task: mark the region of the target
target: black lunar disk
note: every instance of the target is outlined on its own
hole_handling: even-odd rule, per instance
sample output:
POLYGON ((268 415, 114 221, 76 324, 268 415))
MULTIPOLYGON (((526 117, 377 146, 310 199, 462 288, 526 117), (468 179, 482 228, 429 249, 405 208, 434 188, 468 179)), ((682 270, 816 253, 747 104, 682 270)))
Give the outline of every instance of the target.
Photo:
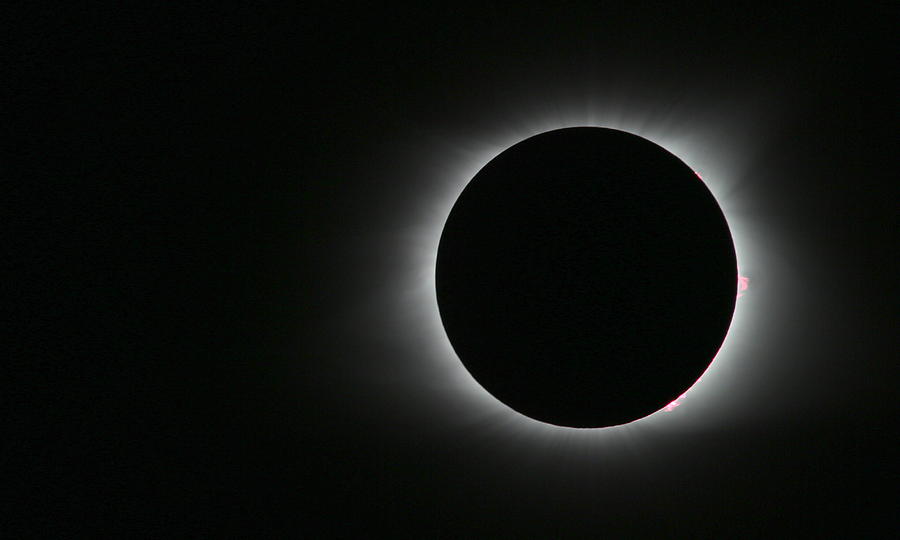
POLYGON ((440 239, 436 271, 437 297, 441 319, 453 348, 469 372, 490 394, 523 415, 551 424, 575 427, 603 427, 628 423, 660 410, 693 384, 714 358, 730 325, 736 297, 737 269, 733 242, 724 215, 704 183, 679 158, 646 139, 622 131, 600 128, 567 128, 539 134, 510 147, 484 166, 466 187, 451 210, 440 239))

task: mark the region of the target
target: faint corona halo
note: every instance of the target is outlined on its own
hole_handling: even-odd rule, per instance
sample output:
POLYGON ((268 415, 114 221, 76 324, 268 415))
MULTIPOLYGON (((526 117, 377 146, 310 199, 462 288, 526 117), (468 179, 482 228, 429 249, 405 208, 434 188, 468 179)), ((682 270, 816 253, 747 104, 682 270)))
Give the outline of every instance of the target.
POLYGON ((734 243, 724 214, 708 188, 684 162, 660 146, 634 134, 608 128, 580 127, 547 131, 514 144, 486 164, 466 186, 451 209, 439 241, 435 282, 440 318, 449 341, 465 368, 488 393, 520 414, 545 423, 566 427, 595 428, 626 424, 661 410, 692 386, 713 360, 727 333, 734 310, 738 277, 734 243))

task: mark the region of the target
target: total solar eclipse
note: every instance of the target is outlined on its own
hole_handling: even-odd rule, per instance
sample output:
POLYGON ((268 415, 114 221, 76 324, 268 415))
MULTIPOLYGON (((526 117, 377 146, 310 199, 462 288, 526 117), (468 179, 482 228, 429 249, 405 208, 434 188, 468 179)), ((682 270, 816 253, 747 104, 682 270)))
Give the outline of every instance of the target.
POLYGON ((614 129, 581 127, 543 132, 509 147, 484 166, 465 187, 449 213, 438 247, 435 281, 440 318, 451 344, 466 369, 485 390, 511 408, 530 418, 559 426, 594 428, 625 424, 659 411, 688 389, 707 368, 725 339, 735 306, 737 275, 736 255, 729 227, 716 200, 698 176, 675 155, 642 137, 614 129))

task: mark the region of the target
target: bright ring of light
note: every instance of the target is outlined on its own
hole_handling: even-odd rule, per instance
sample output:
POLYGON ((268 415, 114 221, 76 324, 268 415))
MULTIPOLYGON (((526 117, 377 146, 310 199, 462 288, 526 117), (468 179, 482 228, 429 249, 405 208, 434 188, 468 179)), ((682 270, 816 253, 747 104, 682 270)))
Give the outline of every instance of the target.
POLYGON ((719 390, 728 379, 747 337, 745 329, 753 323, 750 308, 757 293, 755 261, 762 259, 752 228, 742 219, 735 191, 740 180, 743 137, 734 137, 730 144, 723 142, 723 133, 694 134, 673 134, 673 125, 666 130, 651 127, 649 121, 629 121, 620 115, 602 115, 598 113, 563 115, 557 113, 537 124, 501 133, 474 145, 471 138, 436 144, 433 159, 424 164, 422 173, 429 180, 421 185, 410 214, 417 222, 408 223, 399 239, 401 266, 389 301, 398 302, 394 333, 415 358, 415 372, 406 379, 409 383, 423 386, 433 393, 426 408, 449 422, 472 426, 491 425, 493 431, 517 437, 525 436, 577 438, 580 442, 628 438, 645 427, 666 429, 664 424, 695 423, 703 417, 703 411, 716 406, 716 400, 728 398, 719 390), (445 333, 438 312, 434 278, 438 243, 449 212, 464 187, 485 164, 505 149, 522 140, 545 131, 578 126, 605 127, 634 133, 663 147, 689 165, 706 184, 723 210, 734 241, 741 281, 741 299, 736 306, 730 329, 720 350, 700 380, 675 402, 661 411, 625 425, 594 429, 578 429, 545 424, 514 411, 492 396, 473 379, 455 354, 445 333), (744 290, 748 280, 752 283, 750 291, 744 290))

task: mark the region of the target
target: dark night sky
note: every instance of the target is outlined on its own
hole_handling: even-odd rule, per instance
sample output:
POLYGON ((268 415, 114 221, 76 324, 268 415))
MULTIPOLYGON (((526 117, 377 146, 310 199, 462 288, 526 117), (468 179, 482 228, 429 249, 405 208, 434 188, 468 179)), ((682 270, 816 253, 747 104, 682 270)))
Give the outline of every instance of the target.
POLYGON ((893 13, 855 3, 810 11, 802 7, 626 8, 584 3, 572 6, 386 9, 302 8, 293 7, 175 7, 160 9, 24 9, 10 16, 2 168, 6 197, 7 265, 17 276, 7 286, 8 382, 4 403, 4 528, 12 537, 97 531, 112 537, 499 538, 612 537, 882 537, 898 527, 884 488, 896 486, 896 342, 894 338, 895 178, 888 134, 896 124, 890 80, 893 13), (748 329, 743 360, 722 402, 706 402, 711 421, 677 422, 610 450, 527 433, 477 416, 424 360, 434 347, 410 316, 425 309, 393 298, 410 278, 401 246, 434 209, 422 207, 437 183, 428 175, 494 135, 586 100, 641 118, 674 130, 708 129, 741 137, 708 151, 741 179, 731 196, 768 256, 752 277, 768 294, 747 295, 760 321, 748 329))

